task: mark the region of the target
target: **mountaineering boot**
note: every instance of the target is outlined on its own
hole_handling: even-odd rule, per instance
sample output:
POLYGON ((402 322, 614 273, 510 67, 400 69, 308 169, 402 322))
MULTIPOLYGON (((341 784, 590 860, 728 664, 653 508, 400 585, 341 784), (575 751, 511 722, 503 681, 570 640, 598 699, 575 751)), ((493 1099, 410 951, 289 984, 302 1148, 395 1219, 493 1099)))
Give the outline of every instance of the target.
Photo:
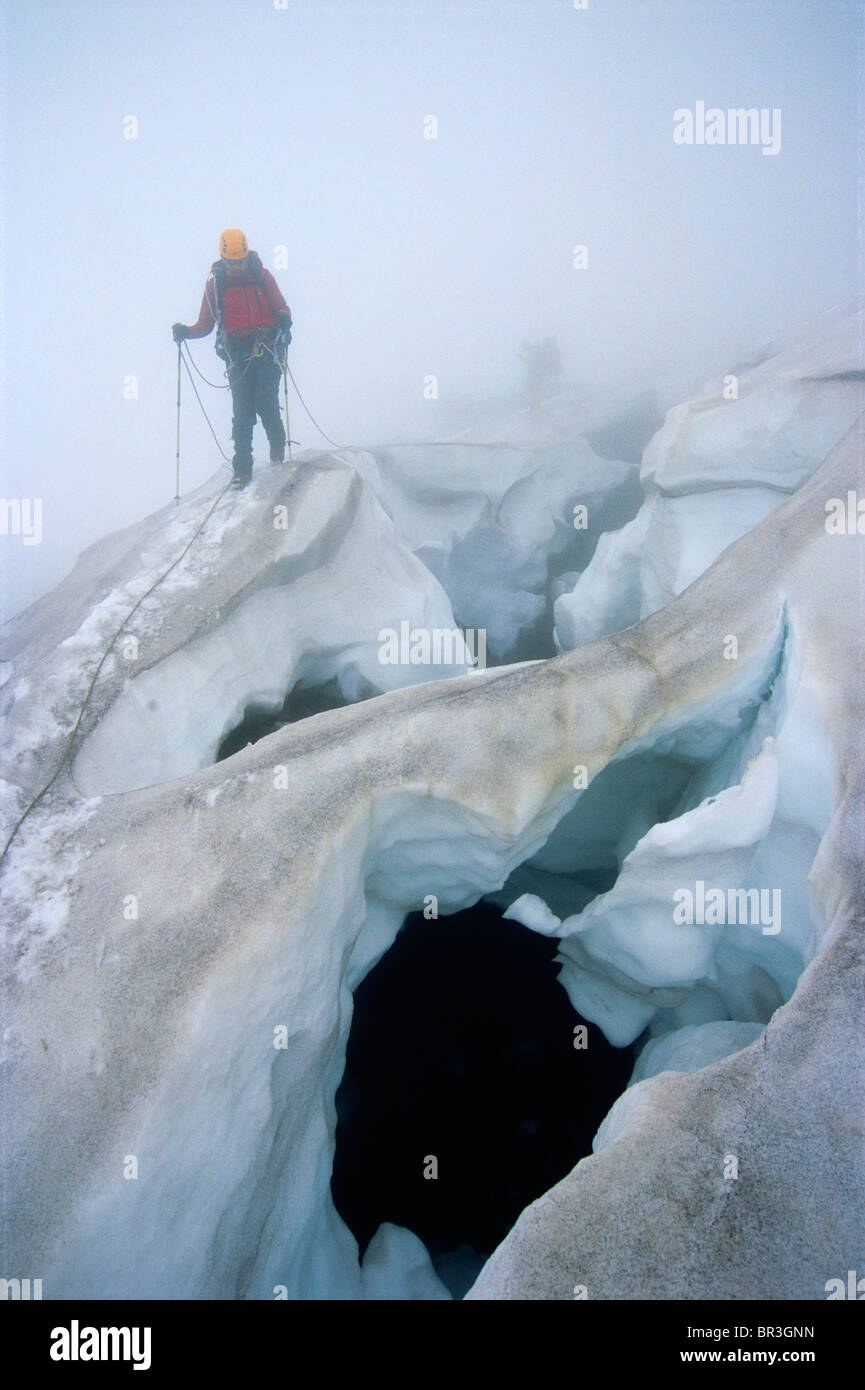
POLYGON ((271 445, 270 450, 270 464, 282 464, 285 460, 285 445, 271 445))
POLYGON ((246 487, 251 481, 252 472, 239 472, 235 470, 233 477, 230 483, 230 487, 236 490, 240 490, 246 487))

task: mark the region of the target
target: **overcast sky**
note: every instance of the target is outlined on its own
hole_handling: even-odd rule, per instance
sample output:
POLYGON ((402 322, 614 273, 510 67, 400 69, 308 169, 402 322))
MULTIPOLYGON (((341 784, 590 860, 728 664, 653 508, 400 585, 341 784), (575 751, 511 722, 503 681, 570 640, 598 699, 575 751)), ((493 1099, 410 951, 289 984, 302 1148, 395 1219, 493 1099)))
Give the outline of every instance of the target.
MULTIPOLYGON (((193 322, 221 228, 239 225, 271 268, 276 247, 287 247, 287 268, 275 271, 295 317, 292 371, 312 410, 336 440, 362 443, 425 434, 424 377, 435 373, 441 396, 492 395, 519 388, 519 342, 557 333, 568 377, 603 389, 760 342, 856 294, 860 270, 857 146, 862 61, 861 6, 839 0, 589 0, 585 11, 568 0, 343 0, 152 0, 13 0, 5 6, 4 239, 6 437, 1 481, 4 497, 43 499, 43 537, 38 547, 1 534, 4 617, 59 580, 85 544, 160 507, 174 496, 176 350, 169 334, 173 320, 193 322), (705 106, 779 109, 781 147, 675 144, 673 112, 705 106), (588 247, 588 268, 574 268, 574 245, 588 247), (137 399, 123 398, 128 377, 137 379, 137 399)), ((183 422, 184 493, 212 474, 220 459, 186 386, 183 422)), ((205 393, 224 446, 231 430, 228 393, 205 393)), ((223 380, 210 337, 191 348, 210 380, 223 380)), ((291 432, 307 447, 322 442, 295 406, 291 432)))

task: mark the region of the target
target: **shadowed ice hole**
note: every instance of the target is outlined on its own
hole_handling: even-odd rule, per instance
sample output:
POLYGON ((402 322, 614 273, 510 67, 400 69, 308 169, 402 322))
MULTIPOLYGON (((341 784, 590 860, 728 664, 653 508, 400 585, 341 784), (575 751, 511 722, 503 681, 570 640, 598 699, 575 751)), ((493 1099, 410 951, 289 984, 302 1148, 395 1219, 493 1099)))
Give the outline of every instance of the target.
POLYGON ((252 702, 246 707, 242 721, 224 736, 218 748, 215 762, 223 761, 242 749, 277 731, 288 724, 297 722, 323 712, 346 707, 378 693, 373 691, 352 702, 342 694, 338 677, 334 677, 329 681, 319 684, 296 683, 288 692, 282 705, 276 709, 252 702))
POLYGON ((358 1241, 361 1256, 382 1221, 409 1228, 425 1242, 440 1278, 460 1298, 526 1206, 566 1175, 590 1151, 596 1130, 631 1076, 636 1047, 612 1048, 599 1029, 576 1014, 557 979, 556 942, 502 918, 498 909, 482 901, 472 908, 435 921, 411 913, 388 951, 357 987, 344 1076, 336 1097, 338 1121, 332 1187, 335 1205, 358 1241), (437 1163, 437 1177, 424 1176, 431 1156, 437 1163), (588 1036, 574 1034, 582 1024, 588 1036))

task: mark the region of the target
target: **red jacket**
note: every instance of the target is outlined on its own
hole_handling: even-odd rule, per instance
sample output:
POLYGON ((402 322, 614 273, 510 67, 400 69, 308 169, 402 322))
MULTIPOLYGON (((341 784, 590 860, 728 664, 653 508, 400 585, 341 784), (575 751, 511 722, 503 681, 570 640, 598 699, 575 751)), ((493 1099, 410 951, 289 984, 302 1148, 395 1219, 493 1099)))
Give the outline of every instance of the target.
MULTIPOLYGON (((190 338, 202 338, 211 332, 216 322, 216 292, 212 272, 206 281, 197 322, 189 327, 187 335, 190 338)), ((262 266, 263 288, 270 307, 276 321, 280 311, 288 310, 288 306, 272 273, 262 266)))

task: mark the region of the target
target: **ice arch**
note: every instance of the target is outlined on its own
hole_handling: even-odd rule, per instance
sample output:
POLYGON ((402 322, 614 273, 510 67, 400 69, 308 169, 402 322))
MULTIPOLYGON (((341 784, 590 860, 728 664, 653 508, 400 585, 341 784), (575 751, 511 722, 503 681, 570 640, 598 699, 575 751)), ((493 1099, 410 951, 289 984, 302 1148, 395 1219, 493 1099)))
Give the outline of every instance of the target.
POLYGON ((447 665, 383 663, 379 633, 387 627, 452 631, 456 625, 447 595, 429 572, 400 542, 389 519, 356 474, 343 469, 324 472, 304 511, 292 518, 291 530, 267 535, 274 554, 266 555, 253 579, 200 629, 150 666, 146 645, 141 654, 142 667, 124 685, 79 749, 74 766, 75 784, 90 797, 158 784, 210 766, 227 736, 241 725, 250 710, 276 714, 296 689, 332 684, 343 702, 350 703, 394 688, 465 673, 472 663, 462 658, 447 665), (375 564, 370 566, 369 547, 375 547, 375 564))

